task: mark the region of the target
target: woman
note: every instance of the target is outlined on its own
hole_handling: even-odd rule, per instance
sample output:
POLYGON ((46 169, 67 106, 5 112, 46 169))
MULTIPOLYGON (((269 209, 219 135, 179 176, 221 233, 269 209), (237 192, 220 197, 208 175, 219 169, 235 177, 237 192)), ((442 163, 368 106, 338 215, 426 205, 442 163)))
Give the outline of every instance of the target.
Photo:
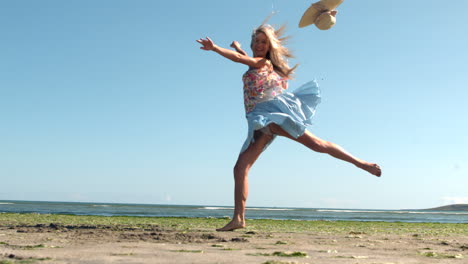
POLYGON ((230 231, 245 227, 245 210, 248 193, 248 174, 249 170, 262 152, 272 141, 276 135, 284 136, 300 143, 314 151, 328 154, 334 157, 348 162, 380 178, 381 170, 379 166, 354 157, 336 144, 320 139, 307 130, 306 126, 311 124, 310 120, 320 99, 318 88, 315 82, 311 82, 292 93, 283 92, 287 87, 287 80, 290 79, 295 67, 290 68, 285 60, 293 55, 281 43, 286 39, 281 37, 284 27, 276 31, 273 27, 264 24, 253 31, 251 46, 253 57, 249 56, 241 50, 237 42, 233 42, 232 46, 238 51, 234 51, 217 46, 210 38, 196 40, 202 45, 201 49, 208 51, 213 51, 233 61, 247 65, 250 69, 243 75, 245 107, 249 127, 248 136, 241 150, 234 168, 235 190, 235 206, 233 219, 225 226, 216 231, 230 231))

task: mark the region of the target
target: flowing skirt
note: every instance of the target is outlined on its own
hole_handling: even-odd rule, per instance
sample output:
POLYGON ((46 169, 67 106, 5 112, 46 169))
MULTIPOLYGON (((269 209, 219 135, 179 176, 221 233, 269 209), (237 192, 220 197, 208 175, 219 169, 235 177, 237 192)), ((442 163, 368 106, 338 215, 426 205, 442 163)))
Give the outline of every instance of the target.
MULTIPOLYGON (((315 113, 317 105, 320 103, 321 99, 318 83, 314 80, 301 86, 292 92, 285 92, 277 96, 270 100, 258 103, 253 110, 246 115, 248 123, 248 134, 240 152, 244 152, 254 140, 254 131, 266 128, 269 124, 274 123, 278 125, 294 138, 297 138, 304 134, 307 126, 312 125, 312 118, 315 113)), ((266 149, 273 139, 263 148, 266 149)))

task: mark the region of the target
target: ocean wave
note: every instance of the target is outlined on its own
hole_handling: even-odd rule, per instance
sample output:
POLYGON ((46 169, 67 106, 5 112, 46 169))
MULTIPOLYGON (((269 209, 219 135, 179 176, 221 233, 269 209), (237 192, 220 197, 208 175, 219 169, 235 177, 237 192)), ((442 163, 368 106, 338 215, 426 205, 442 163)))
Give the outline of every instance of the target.
MULTIPOLYGON (((261 211, 290 211, 295 209, 279 208, 251 208, 247 207, 246 210, 261 211)), ((231 207, 202 207, 197 209, 212 210, 232 210, 235 208, 231 207)))
POLYGON ((246 208, 246 210, 252 210, 269 211, 291 211, 296 209, 279 208, 246 208))
POLYGON ((15 203, 6 203, 0 202, 0 205, 11 205, 15 203))
POLYGON ((202 207, 197 209, 212 210, 232 210, 235 208, 229 207, 202 207))
POLYGON ((94 205, 94 204, 91 206, 96 207, 110 207, 113 205, 94 205))
POLYGON ((388 213, 388 211, 374 211, 356 210, 341 210, 323 209, 318 209, 317 212, 331 212, 348 213, 388 213))

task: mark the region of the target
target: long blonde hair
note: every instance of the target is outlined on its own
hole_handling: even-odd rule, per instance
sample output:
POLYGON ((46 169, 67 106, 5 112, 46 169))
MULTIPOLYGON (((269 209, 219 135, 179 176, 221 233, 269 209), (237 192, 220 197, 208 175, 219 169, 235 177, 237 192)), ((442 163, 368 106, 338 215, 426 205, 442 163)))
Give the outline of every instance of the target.
POLYGON ((274 70, 283 77, 291 79, 294 72, 298 65, 296 64, 293 68, 289 67, 287 60, 289 58, 294 58, 293 54, 283 45, 289 37, 283 37, 285 26, 281 26, 277 31, 271 25, 263 24, 254 30, 252 35, 251 46, 252 49, 255 39, 256 35, 259 33, 264 33, 267 37, 270 43, 270 49, 265 58, 272 62, 274 70))

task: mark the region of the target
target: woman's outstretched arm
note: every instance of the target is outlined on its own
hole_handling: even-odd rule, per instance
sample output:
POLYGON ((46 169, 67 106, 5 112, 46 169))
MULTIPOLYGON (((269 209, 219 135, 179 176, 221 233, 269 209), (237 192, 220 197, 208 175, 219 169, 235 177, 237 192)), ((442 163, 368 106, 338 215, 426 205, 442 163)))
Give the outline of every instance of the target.
POLYGON ((242 54, 232 50, 223 48, 216 45, 214 43, 211 39, 207 37, 206 39, 200 39, 196 41, 202 45, 200 49, 208 51, 213 51, 221 55, 226 58, 238 63, 242 63, 251 67, 258 68, 262 67, 266 62, 266 58, 254 58, 247 55, 242 54))

